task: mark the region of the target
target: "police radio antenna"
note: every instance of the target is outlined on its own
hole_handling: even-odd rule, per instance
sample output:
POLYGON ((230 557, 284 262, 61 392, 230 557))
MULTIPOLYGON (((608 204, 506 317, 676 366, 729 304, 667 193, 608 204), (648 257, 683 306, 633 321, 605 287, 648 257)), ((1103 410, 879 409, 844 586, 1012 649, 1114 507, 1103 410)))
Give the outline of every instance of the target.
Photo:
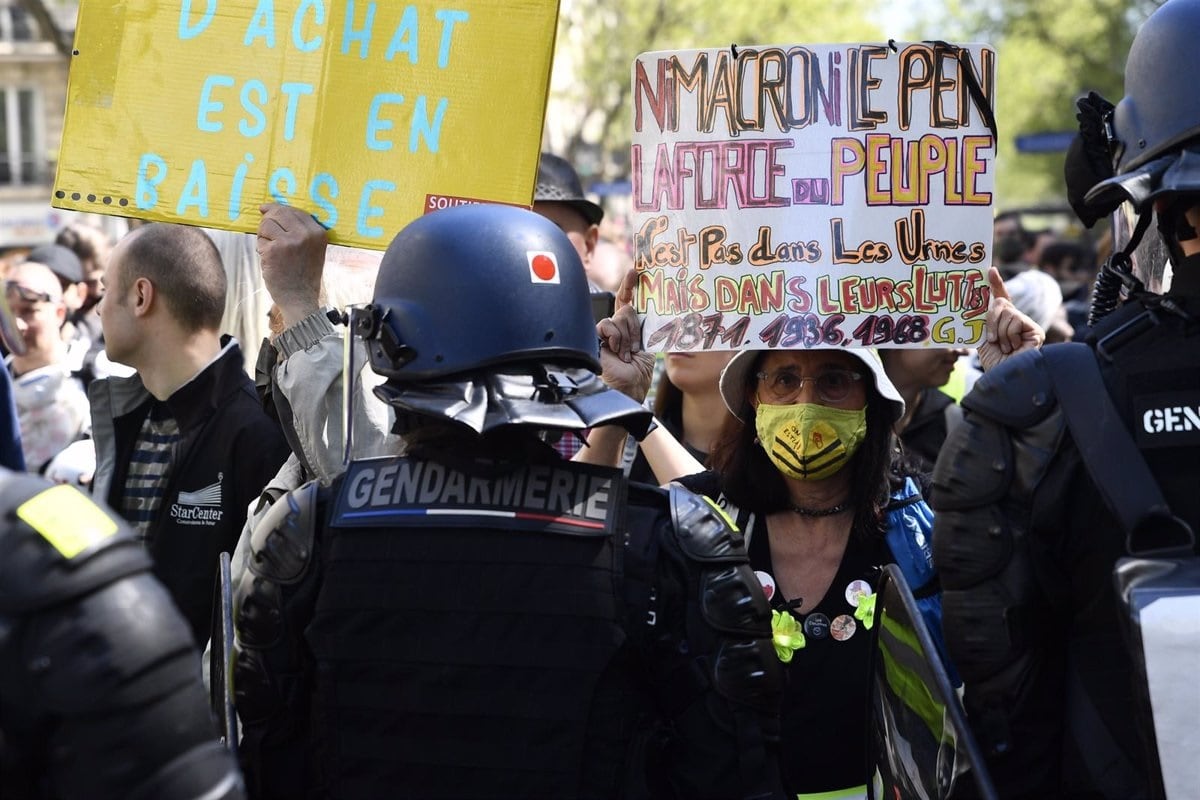
POLYGON ((1111 313, 1120 305, 1121 293, 1123 287, 1129 295, 1144 292, 1144 284, 1132 273, 1132 266, 1128 255, 1122 251, 1114 254, 1106 261, 1098 273, 1095 281, 1091 306, 1088 318, 1088 326, 1094 326, 1111 313))
POLYGON ((1119 306, 1123 288, 1128 296, 1145 292, 1145 286, 1133 272, 1131 254, 1136 250, 1149 226, 1153 215, 1145 213, 1140 215, 1127 244, 1120 250, 1113 253, 1105 262, 1098 273, 1095 281, 1092 300, 1088 318, 1088 326, 1094 326, 1119 306))

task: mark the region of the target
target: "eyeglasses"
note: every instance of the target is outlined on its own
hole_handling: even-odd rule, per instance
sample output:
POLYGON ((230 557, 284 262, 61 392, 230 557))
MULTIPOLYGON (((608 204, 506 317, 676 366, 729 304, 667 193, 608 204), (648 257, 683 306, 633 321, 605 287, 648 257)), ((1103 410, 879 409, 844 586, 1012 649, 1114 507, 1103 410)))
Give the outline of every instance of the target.
POLYGON ((28 303, 45 303, 52 302, 52 298, 48 293, 37 292, 14 281, 8 281, 5 285, 7 294, 12 295, 21 300, 28 303))
POLYGON ((863 380, 863 375, 850 369, 830 369, 809 377, 801 377, 794 369, 783 369, 773 372, 759 372, 755 374, 761 387, 765 389, 767 395, 774 403, 781 404, 791 403, 800 395, 805 381, 814 383, 817 396, 823 402, 836 403, 846 399, 855 382, 863 380))

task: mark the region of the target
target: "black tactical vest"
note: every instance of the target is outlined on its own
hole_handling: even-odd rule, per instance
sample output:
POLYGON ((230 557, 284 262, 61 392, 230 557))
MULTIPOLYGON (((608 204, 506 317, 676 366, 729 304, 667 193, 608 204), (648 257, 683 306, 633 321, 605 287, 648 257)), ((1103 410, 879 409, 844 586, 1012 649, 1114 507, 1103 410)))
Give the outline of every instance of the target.
POLYGON ((619 794, 626 746, 639 702, 631 685, 621 596, 624 481, 618 472, 569 464, 525 465, 500 474, 465 473, 435 462, 404 458, 356 462, 332 489, 326 528, 317 545, 322 581, 305 637, 316 664, 313 729, 328 797, 508 798, 515 796, 556 798, 611 797, 619 794))

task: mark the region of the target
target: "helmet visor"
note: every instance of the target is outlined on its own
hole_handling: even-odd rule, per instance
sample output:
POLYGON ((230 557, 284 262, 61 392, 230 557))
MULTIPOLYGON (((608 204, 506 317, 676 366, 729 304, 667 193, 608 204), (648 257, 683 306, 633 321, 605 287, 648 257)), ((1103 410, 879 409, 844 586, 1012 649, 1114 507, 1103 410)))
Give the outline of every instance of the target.
MULTIPOLYGON (((1151 225, 1130 254, 1133 273, 1150 292, 1161 294, 1169 287, 1171 267, 1169 251, 1155 227, 1151 225)), ((1114 253, 1124 251, 1134 236, 1139 219, 1139 214, 1133 203, 1128 201, 1121 204, 1111 216, 1114 253)), ((1153 214, 1148 203, 1144 213, 1153 214)))

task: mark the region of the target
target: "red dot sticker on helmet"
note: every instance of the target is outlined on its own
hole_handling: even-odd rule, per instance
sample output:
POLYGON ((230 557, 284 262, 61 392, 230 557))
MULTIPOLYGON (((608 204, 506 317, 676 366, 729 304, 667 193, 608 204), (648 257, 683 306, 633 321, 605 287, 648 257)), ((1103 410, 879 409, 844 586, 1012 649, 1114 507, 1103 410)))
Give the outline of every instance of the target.
POLYGON ((527 251, 531 282, 536 283, 542 283, 559 284, 560 280, 557 262, 554 253, 547 251, 527 251))

